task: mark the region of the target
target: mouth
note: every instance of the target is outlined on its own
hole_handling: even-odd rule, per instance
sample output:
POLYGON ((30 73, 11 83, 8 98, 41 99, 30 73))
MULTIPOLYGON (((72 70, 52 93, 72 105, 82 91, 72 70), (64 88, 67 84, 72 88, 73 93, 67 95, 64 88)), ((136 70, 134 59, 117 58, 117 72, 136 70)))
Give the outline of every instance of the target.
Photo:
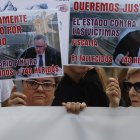
POLYGON ((140 106, 140 102, 137 100, 131 100, 132 107, 133 106, 138 105, 139 104, 140 106))
POLYGON ((32 99, 45 99, 46 97, 42 95, 36 95, 32 97, 34 98, 32 99))

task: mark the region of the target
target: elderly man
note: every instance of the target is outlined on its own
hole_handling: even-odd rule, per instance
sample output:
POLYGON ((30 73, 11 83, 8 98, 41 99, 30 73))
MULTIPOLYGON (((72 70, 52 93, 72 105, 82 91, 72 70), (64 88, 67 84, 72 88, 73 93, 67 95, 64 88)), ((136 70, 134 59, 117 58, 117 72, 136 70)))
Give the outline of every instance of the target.
MULTIPOLYGON (((55 97, 55 90, 57 82, 57 78, 51 77, 46 77, 48 78, 43 78, 33 79, 23 80, 22 83, 22 90, 23 94, 18 92, 16 92, 15 86, 13 89, 12 94, 8 101, 7 106, 23 105, 30 106, 51 106, 52 103, 55 97)), ((84 103, 80 104, 82 103, 76 102, 77 103, 71 102, 67 102, 69 103, 63 103, 63 106, 65 106, 67 110, 73 112, 73 113, 77 113, 82 110, 86 107, 86 104, 84 103)))
MULTIPOLYGON (((51 47, 47 45, 46 41, 45 36, 44 36, 40 34, 39 34, 34 37, 34 47, 31 47, 24 51, 22 55, 18 58, 21 59, 29 59, 31 60, 32 59, 33 61, 30 65, 22 67, 25 68, 29 67, 32 68, 34 74, 34 69, 35 67, 40 68, 38 67, 52 66, 58 69, 62 67, 61 64, 61 57, 60 52, 56 50, 57 49, 51 47)), ((21 68, 21 66, 19 66, 16 68, 17 70, 21 68)), ((20 74, 23 72, 18 71, 19 74, 20 72, 20 74)), ((55 70, 55 72, 59 71, 60 70, 55 70)), ((24 74, 22 75, 26 76, 28 75, 24 74)))

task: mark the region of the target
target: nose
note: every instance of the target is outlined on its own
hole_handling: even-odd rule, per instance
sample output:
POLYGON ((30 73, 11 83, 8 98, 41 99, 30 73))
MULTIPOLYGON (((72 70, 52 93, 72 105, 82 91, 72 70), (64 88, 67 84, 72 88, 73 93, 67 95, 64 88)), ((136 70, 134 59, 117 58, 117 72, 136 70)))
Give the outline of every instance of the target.
POLYGON ((42 85, 39 85, 37 89, 37 90, 41 90, 42 92, 43 88, 42 85))
POLYGON ((38 47, 36 47, 36 50, 40 50, 40 48, 38 47))
POLYGON ((135 87, 131 87, 131 89, 129 91, 129 95, 132 96, 136 95, 137 93, 134 88, 135 87))

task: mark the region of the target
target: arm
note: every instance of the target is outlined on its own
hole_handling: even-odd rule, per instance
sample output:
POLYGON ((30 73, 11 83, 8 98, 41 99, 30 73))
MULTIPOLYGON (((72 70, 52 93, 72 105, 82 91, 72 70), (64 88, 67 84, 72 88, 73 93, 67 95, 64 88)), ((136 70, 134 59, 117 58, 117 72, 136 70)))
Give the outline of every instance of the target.
POLYGON ((109 78, 109 84, 107 85, 106 92, 107 95, 109 99, 110 104, 109 102, 109 105, 111 107, 118 107, 120 102, 121 96, 121 91, 119 85, 118 80, 114 78, 109 78))

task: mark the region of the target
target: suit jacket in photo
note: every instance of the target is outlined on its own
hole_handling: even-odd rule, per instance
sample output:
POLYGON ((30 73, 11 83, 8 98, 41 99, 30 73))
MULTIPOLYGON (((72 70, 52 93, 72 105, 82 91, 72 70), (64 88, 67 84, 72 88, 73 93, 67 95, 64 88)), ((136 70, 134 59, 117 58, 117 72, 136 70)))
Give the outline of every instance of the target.
MULTIPOLYGON (((60 52, 55 49, 55 48, 48 46, 47 47, 45 51, 45 64, 46 66, 59 65, 57 66, 62 67, 61 62, 61 56, 60 52)), ((32 48, 29 48, 23 52, 23 54, 17 59, 22 59, 20 58, 27 59, 36 58, 36 54, 37 55, 34 47, 30 47, 32 48)), ((35 66, 36 65, 31 65, 28 67, 34 68, 35 66)), ((16 69, 17 71, 20 67, 21 69, 21 66, 17 66, 16 69)), ((27 67, 26 65, 25 67, 27 67)))
POLYGON ((116 61, 114 60, 118 57, 117 56, 121 54, 122 56, 126 56, 127 53, 128 55, 128 57, 133 57, 131 58, 135 57, 139 57, 138 56, 140 45, 140 30, 135 30, 137 31, 130 32, 120 40, 120 41, 117 45, 115 49, 115 51, 113 55, 113 60, 116 61))

